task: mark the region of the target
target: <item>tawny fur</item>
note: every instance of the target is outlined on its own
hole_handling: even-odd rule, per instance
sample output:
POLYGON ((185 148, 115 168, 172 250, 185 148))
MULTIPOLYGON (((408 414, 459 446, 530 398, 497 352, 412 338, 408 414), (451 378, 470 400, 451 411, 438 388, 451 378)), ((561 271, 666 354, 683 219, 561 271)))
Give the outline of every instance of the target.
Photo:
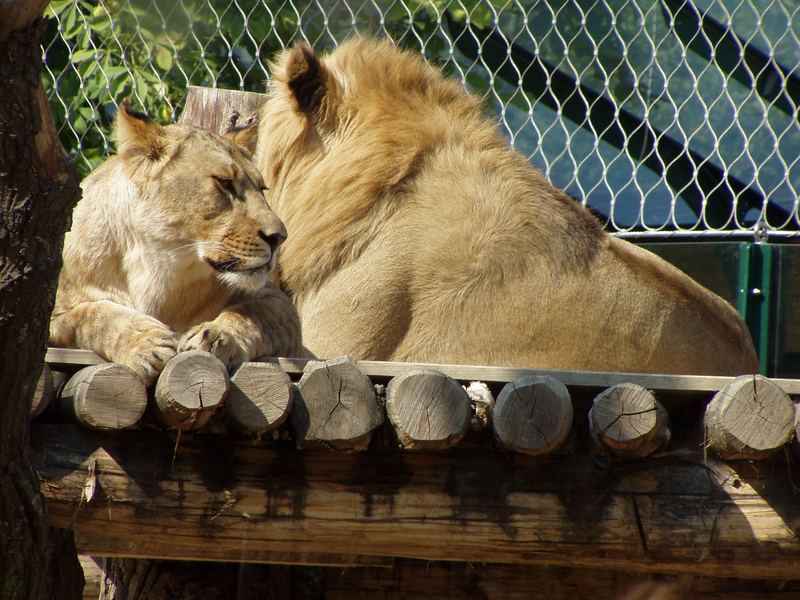
POLYGON ((266 203, 263 179, 248 153, 231 141, 206 131, 177 125, 162 127, 122 106, 117 121, 119 151, 83 181, 83 197, 73 213, 73 225, 65 240, 62 269, 51 324, 51 344, 94 350, 109 360, 131 367, 146 384, 152 382, 166 361, 179 350, 200 349, 210 351, 228 365, 268 354, 295 355, 302 350, 298 314, 286 295, 269 283, 278 245, 286 238, 285 228, 266 203))
POLYGON ((285 51, 274 61, 270 98, 262 109, 256 158, 271 189, 273 206, 292 233, 281 255, 281 279, 302 313, 305 344, 320 356, 351 354, 363 359, 447 362, 545 368, 710 374, 753 373, 758 367, 751 339, 740 317, 730 305, 651 253, 606 234, 591 214, 551 185, 516 152, 481 113, 481 103, 414 53, 401 51, 388 41, 355 39, 322 58, 302 44, 285 51))

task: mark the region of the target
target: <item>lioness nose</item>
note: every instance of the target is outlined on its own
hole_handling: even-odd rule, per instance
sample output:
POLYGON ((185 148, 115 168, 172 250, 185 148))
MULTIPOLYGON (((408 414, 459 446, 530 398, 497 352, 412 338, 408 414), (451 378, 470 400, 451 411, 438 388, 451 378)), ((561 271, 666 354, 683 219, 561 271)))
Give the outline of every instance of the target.
POLYGON ((263 230, 259 230, 258 233, 259 237, 263 240, 269 245, 272 252, 276 250, 278 246, 284 242, 287 236, 285 229, 281 228, 281 230, 277 232, 270 234, 266 234, 263 230))

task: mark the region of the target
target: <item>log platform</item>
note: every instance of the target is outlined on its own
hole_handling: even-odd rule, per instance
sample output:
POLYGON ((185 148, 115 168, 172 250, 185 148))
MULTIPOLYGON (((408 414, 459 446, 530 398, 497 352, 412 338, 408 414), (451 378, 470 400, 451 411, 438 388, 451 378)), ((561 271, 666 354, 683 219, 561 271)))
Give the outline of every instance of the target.
MULTIPOLYGON (((222 378, 232 391, 221 399, 205 425, 182 435, 149 422, 116 431, 90 429, 80 420, 64 423, 41 418, 32 423, 32 445, 53 526, 74 528, 79 552, 97 556, 241 562, 385 567, 400 559, 534 566, 680 575, 786 581, 800 580, 800 469, 792 453, 777 450, 794 445, 799 380, 710 377, 557 371, 354 361, 346 358, 323 361, 278 358, 245 364, 222 378), (765 418, 779 434, 767 445, 742 433, 765 418), (724 445, 709 442, 709 429, 728 432, 724 445), (474 401, 475 383, 480 381, 489 401, 474 401), (492 393, 497 399, 491 418, 475 414, 491 403, 492 393), (740 397, 733 408, 715 408, 715 401, 740 397), (84 497, 87 480, 94 481, 92 499, 84 497), (735 436, 737 454, 727 453, 735 436), (745 446, 763 451, 742 454, 745 446)), ((91 352, 50 348, 45 361, 54 372, 70 374, 105 363, 91 352)))

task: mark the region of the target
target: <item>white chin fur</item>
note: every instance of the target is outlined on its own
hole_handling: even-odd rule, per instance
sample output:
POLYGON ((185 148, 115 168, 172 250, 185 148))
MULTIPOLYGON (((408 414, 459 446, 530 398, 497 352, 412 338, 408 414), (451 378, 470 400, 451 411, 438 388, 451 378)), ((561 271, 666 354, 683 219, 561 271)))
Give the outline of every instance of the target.
POLYGON ((238 291, 248 293, 254 293, 263 288, 268 282, 271 269, 269 265, 265 265, 256 271, 242 272, 219 272, 217 275, 221 281, 230 287, 238 291))

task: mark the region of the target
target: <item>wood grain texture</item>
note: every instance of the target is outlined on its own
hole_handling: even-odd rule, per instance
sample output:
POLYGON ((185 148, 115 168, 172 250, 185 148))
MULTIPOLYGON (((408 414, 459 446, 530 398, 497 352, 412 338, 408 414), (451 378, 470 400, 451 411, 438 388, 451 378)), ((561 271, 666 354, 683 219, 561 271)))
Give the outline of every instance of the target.
POLYGON ((95 555, 202 560, 269 562, 276 553, 335 553, 341 556, 375 556, 589 568, 750 578, 795 579, 800 571, 800 506, 792 492, 792 479, 800 480, 797 466, 766 470, 750 463, 727 464, 704 458, 701 452, 656 458, 607 471, 588 455, 534 457, 463 448, 440 453, 378 452, 350 454, 310 449, 298 453, 288 443, 264 445, 197 435, 175 444, 164 436, 145 431, 98 434, 74 426, 33 423, 32 446, 52 525, 73 527, 79 551, 95 555), (90 465, 94 464, 98 490, 90 503, 80 501, 90 465))
POLYGON ((667 445, 671 436, 668 426, 668 413, 650 391, 635 384, 617 384, 600 393, 594 400, 589 415, 590 430, 593 441, 602 449, 619 458, 644 458, 667 445))
POLYGON ((41 414, 54 398, 55 393, 53 373, 49 366, 44 364, 40 375, 32 398, 30 418, 33 419, 41 414))
POLYGON ((251 363, 243 363, 231 376, 230 389, 226 402, 226 412, 231 423, 238 429, 246 432, 260 434, 272 431, 284 423, 289 416, 293 403, 293 385, 288 375, 275 365, 267 363, 251 363))
POLYGON ((757 460, 767 458, 791 439, 795 425, 795 408, 790 398, 778 385, 759 375, 740 377, 727 385, 716 394, 707 407, 704 421, 708 447, 720 457, 728 459, 748 459, 757 460))
POLYGON ((189 86, 183 111, 179 119, 180 123, 202 128, 221 134, 226 134, 231 126, 231 115, 239 115, 235 120, 237 125, 242 125, 252 118, 257 118, 260 108, 266 100, 266 95, 257 93, 237 90, 189 86))
POLYGON ((84 426, 98 430, 117 430, 134 426, 142 416, 147 406, 147 396, 145 388, 133 371, 124 366, 112 363, 105 363, 83 368, 73 375, 62 388, 59 395, 58 408, 59 412, 76 420, 84 426))
MULTIPOLYGON (((346 569, 330 567, 313 570, 320 579, 325 600, 515 600, 551 600, 588 598, 630 600, 785 600, 800 595, 800 581, 753 580, 641 573, 622 571, 529 565, 511 565, 453 562, 435 562, 399 558, 390 569, 385 566, 354 566, 346 569)), ((227 592, 231 597, 250 598, 245 594, 250 580, 260 574, 255 567, 269 569, 267 575, 272 585, 279 583, 287 588, 274 596, 264 595, 253 597, 298 598, 291 595, 291 584, 302 567, 283 573, 272 566, 217 564, 215 569, 234 570, 227 592)), ((86 583, 84 600, 98 600, 103 573, 98 566, 102 560, 81 556, 86 583)), ((207 566, 190 562, 199 571, 208 570, 207 566)))
POLYGON ((573 421, 573 408, 568 389, 559 381, 548 376, 522 377, 506 385, 497 397, 493 415, 494 432, 499 443, 507 449, 532 455, 546 454, 560 446, 569 434, 573 421))
POLYGON ((297 392, 291 418, 298 448, 321 444, 343 450, 357 451, 367 449, 373 430, 384 422, 384 410, 378 403, 374 388, 369 378, 359 370, 352 358, 344 357, 322 362, 314 361, 307 363, 302 376, 296 387, 297 392))
POLYGON ((227 371, 221 361, 209 353, 197 350, 179 353, 167 362, 156 383, 154 412, 158 420, 167 427, 180 430, 190 430, 202 427, 221 406, 228 393, 230 384, 227 371))
POLYGON ((43 12, 50 0, 3 0, 0 4, 0 43, 5 43, 7 38, 12 31, 26 28, 37 19, 41 18, 43 12))
POLYGON ((468 430, 472 414, 469 397, 463 387, 456 381, 440 372, 429 369, 411 369, 391 379, 386 389, 386 410, 387 416, 402 446, 411 450, 436 449, 444 449, 458 444, 468 430))

